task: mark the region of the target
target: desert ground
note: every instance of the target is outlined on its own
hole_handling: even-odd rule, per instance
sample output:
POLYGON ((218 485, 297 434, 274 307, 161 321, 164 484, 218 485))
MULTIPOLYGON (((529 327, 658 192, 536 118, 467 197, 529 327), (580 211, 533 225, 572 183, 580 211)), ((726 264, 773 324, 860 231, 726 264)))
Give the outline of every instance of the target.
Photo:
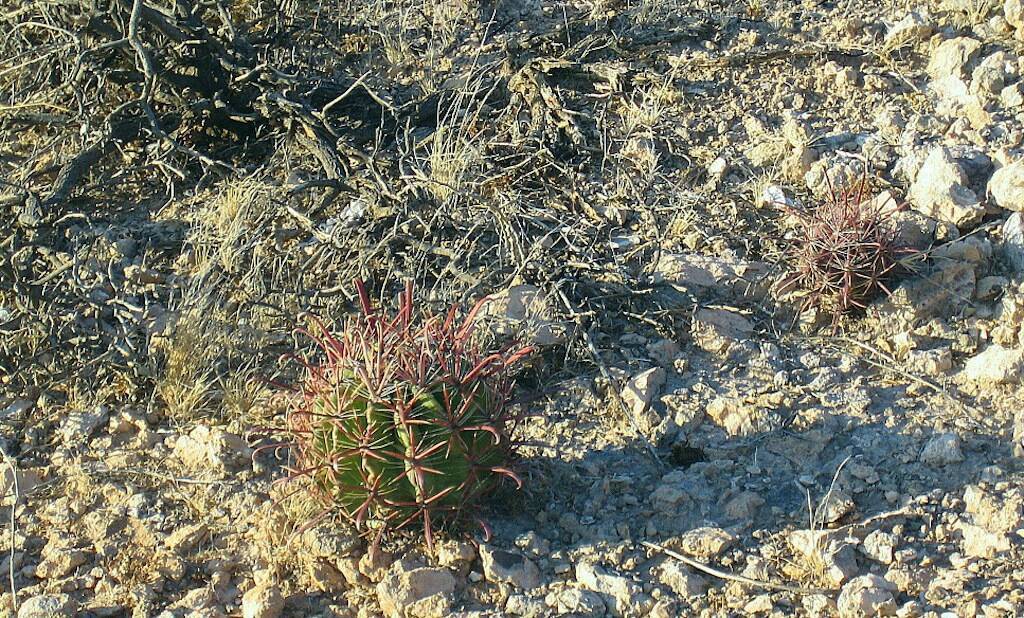
POLYGON ((54 616, 323 616, 404 618, 514 616, 792 616, 1011 617, 1024 615, 1024 61, 1024 8, 1022 0, 580 0, 2 0, 0 4, 0 580, 0 612, 19 618, 54 616), (434 315, 490 297, 477 321, 481 338, 534 347, 515 369, 515 472, 523 483, 498 485, 477 509, 489 528, 438 529, 432 548, 415 525, 372 540, 289 481, 289 447, 274 448, 303 369, 286 355, 316 352, 295 330, 315 315, 336 328, 357 311, 356 278, 385 309, 412 280, 418 312, 434 315), (817 225, 815 215, 842 200, 870 210, 895 257, 864 289, 804 277, 809 247, 852 220, 817 225))

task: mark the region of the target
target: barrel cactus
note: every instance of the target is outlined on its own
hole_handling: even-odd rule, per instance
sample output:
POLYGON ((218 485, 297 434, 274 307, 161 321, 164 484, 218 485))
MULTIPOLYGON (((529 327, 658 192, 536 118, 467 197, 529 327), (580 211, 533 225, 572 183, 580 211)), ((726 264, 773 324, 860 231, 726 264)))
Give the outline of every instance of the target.
POLYGON ((376 314, 363 284, 356 282, 363 314, 348 319, 337 336, 313 317, 314 329, 300 331, 317 343, 318 358, 300 357, 305 370, 298 388, 300 395, 287 414, 286 428, 294 454, 292 478, 306 478, 314 496, 324 505, 324 514, 338 512, 361 531, 379 540, 384 533, 420 522, 429 548, 433 548, 433 532, 437 526, 478 518, 480 500, 504 478, 522 484, 510 468, 513 451, 509 399, 513 385, 507 370, 530 352, 530 348, 485 354, 472 335, 474 319, 486 299, 475 306, 460 324, 454 306, 445 317, 415 318, 411 283, 406 286, 395 317, 376 314))
POLYGON ((779 282, 778 292, 802 297, 803 310, 814 308, 831 314, 833 326, 837 326, 841 318, 852 311, 865 309, 869 301, 882 294, 891 294, 888 284, 903 264, 908 264, 916 252, 900 243, 898 229, 894 222, 894 214, 901 206, 875 199, 868 199, 870 186, 866 177, 842 189, 834 189, 826 176, 828 187, 826 198, 815 208, 806 211, 787 207, 799 223, 798 235, 787 251, 791 269, 779 282))

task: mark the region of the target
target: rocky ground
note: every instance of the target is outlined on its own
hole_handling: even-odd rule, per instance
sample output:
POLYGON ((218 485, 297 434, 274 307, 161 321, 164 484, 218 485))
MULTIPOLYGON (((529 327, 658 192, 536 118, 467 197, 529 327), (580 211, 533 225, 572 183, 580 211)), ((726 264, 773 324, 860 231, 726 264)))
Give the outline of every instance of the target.
MULTIPOLYGON (((437 92, 453 94, 421 131, 410 113, 402 139, 375 138, 378 165, 349 161, 352 195, 320 208, 295 186, 317 178, 315 157, 282 137, 266 163, 238 175, 194 174, 185 155, 126 145, 122 161, 96 161, 86 183, 42 215, 16 200, 18 187, 43 194, 90 131, 70 114, 46 128, 23 115, 40 102, 5 82, 2 158, 4 264, 0 273, 0 437, 4 455, 0 608, 20 618, 48 616, 792 616, 1024 616, 1024 55, 1024 3, 971 0, 884 2, 703 1, 558 3, 538 2, 439 2, 421 15, 371 2, 383 25, 359 23, 319 50, 367 80, 366 92, 404 113, 437 92), (413 277, 430 307, 495 294, 485 321, 493 333, 530 339, 541 349, 519 381, 522 492, 504 489, 487 504, 492 535, 447 533, 432 555, 414 533, 390 538, 377 556, 346 525, 327 519, 307 528, 310 506, 281 482, 284 453, 262 450, 284 405, 262 378, 295 377, 276 357, 297 345, 288 333, 301 309, 332 317, 352 311, 347 280, 360 273, 388 298, 401 278, 413 277), (788 210, 808 206, 865 176, 906 244, 918 250, 888 294, 836 326, 772 291, 801 235, 788 210), (505 95, 496 102, 461 94, 471 81, 505 95)), ((29 52, 7 54, 0 78, 41 59, 29 52)), ((53 23, 23 7, 10 5, 5 23, 53 23)))

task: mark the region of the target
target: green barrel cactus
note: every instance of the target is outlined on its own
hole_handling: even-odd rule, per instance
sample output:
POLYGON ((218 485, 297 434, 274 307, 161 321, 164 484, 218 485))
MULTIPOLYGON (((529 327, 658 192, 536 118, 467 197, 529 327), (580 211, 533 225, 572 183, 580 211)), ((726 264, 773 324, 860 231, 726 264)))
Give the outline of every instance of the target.
POLYGON ((302 330, 318 345, 318 359, 300 358, 305 368, 298 399, 287 415, 287 428, 294 455, 292 474, 306 479, 327 512, 337 511, 362 531, 379 537, 388 531, 421 522, 428 546, 433 549, 433 531, 440 525, 477 519, 481 499, 505 477, 522 484, 510 468, 514 445, 509 435, 512 420, 508 404, 512 386, 507 369, 531 352, 531 348, 484 354, 471 336, 474 319, 486 299, 477 304, 462 323, 456 323, 456 307, 445 316, 414 320, 412 285, 407 285, 394 318, 375 314, 363 283, 356 281, 363 314, 347 320, 340 334, 333 334, 315 318, 316 331, 302 330))

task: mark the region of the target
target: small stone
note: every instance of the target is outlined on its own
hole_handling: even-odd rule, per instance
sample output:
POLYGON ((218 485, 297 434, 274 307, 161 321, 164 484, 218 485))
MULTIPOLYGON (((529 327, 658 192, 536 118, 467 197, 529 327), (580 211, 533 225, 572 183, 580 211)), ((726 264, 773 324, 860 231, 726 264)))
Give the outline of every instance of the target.
POLYGON ((984 59, 973 72, 970 88, 971 92, 978 93, 985 95, 999 93, 1007 84, 1016 79, 1017 73, 1016 65, 1017 60, 1014 55, 1004 51, 997 51, 984 59))
POLYGON ((537 346, 549 346, 565 341, 567 326, 553 319, 553 311, 542 289, 532 285, 516 285, 492 296, 483 307, 479 319, 490 327, 492 331, 500 335, 518 337, 537 346))
POLYGON ((763 428, 764 414, 754 405, 741 398, 723 395, 715 398, 708 405, 706 411, 708 418, 713 422, 726 430, 731 436, 745 436, 754 434, 763 428))
POLYGON ((940 376, 944 374, 953 367, 953 362, 951 350, 947 347, 928 350, 913 350, 907 353, 906 360, 907 364, 919 373, 931 376, 940 376))
POLYGON ((728 170, 728 162, 723 157, 718 157, 708 166, 707 171, 708 175, 713 178, 720 179, 724 177, 728 170))
POLYGON ((891 564, 893 560, 894 549, 896 545, 897 540, 894 535, 879 530, 875 530, 866 537, 861 547, 864 554, 870 558, 883 564, 891 564))
POLYGON ((87 444, 93 433, 106 421, 109 414, 108 408, 102 404, 89 411, 69 413, 61 427, 61 436, 64 444, 70 447, 75 447, 87 444))
POLYGON ((936 79, 948 76, 965 77, 968 64, 975 58, 982 45, 980 41, 969 37, 957 37, 942 42, 934 51, 927 67, 928 74, 936 79))
POLYGON ((583 616, 596 616, 603 615, 605 610, 605 604, 600 594, 592 591, 575 588, 569 588, 559 592, 556 599, 557 609, 560 614, 571 614, 583 616))
POLYGON ((840 92, 847 91, 857 87, 861 81, 861 75, 854 67, 846 66, 840 68, 835 75, 835 85, 840 92))
POLYGON ((1009 536, 1002 533, 990 531, 980 526, 960 521, 958 526, 963 538, 962 546, 964 552, 967 556, 983 558, 992 558, 1001 553, 1008 551, 1011 546, 1009 536))
POLYGON ((380 582, 387 573, 389 568, 394 564, 392 555, 386 552, 379 551, 370 551, 362 555, 359 559, 357 567, 360 574, 373 582, 380 582))
POLYGON ((652 360, 662 366, 668 366, 672 364, 681 351, 679 344, 669 339, 662 339, 647 344, 646 349, 652 360))
POLYGON ((998 276, 986 276, 978 280, 976 292, 976 296, 978 300, 989 301, 996 299, 1006 288, 1010 281, 1006 277, 998 276))
POLYGON ((194 523, 196 524, 185 525, 171 533, 164 541, 165 546, 172 551, 178 554, 187 554, 193 551, 196 547, 207 539, 209 535, 209 529, 207 525, 202 523, 194 523))
POLYGON ((999 168, 991 177, 987 186, 987 191, 997 205, 1005 209, 1017 212, 1024 211, 1024 161, 1018 161, 999 168))
POLYGON ((838 586, 849 580, 856 575, 859 569, 856 558, 852 548, 845 540, 834 533, 822 530, 795 530, 789 534, 788 540, 793 549, 808 560, 823 567, 824 575, 832 585, 838 586))
MULTIPOLYGON (((22 417, 34 407, 34 403, 27 399, 16 399, 4 408, 0 413, 0 421, 4 421, 10 418, 22 417)), ((4 310, 0 306, 0 315, 2 315, 4 310)), ((4 318, 5 320, 10 318, 4 318)))
POLYGON ((736 539, 733 535, 723 529, 715 527, 702 527, 688 531, 674 541, 673 545, 682 552, 701 560, 708 560, 718 556, 735 543, 736 539))
POLYGON ((1012 109, 1024 106, 1024 84, 1017 82, 1003 88, 1000 92, 1000 103, 1006 108, 1012 109))
POLYGON ((275 618, 280 615, 283 610, 285 602, 276 585, 268 582, 258 584, 243 595, 242 602, 242 612, 243 618, 275 618))
POLYGON ((585 588, 591 591, 611 596, 615 602, 614 612, 622 613, 624 609, 629 607, 637 595, 642 594, 642 587, 626 577, 609 573, 592 562, 588 561, 582 561, 576 564, 575 573, 577 581, 585 588))
POLYGON ((885 42, 890 45, 897 45, 917 43, 926 39, 933 33, 934 27, 930 21, 930 16, 926 11, 912 10, 899 21, 894 24, 888 31, 885 38, 885 42))
POLYGON ((484 575, 488 581, 505 583, 524 590, 530 590, 540 585, 540 572, 537 566, 529 559, 518 553, 495 549, 486 545, 480 545, 480 554, 484 575))
POLYGON ((708 590, 708 583, 703 577, 695 573, 680 562, 673 560, 668 560, 661 566, 659 577, 660 581, 667 586, 676 594, 683 598, 693 597, 702 595, 708 590))
POLYGON ((18 609, 17 618, 54 618, 66 616, 77 616, 77 604, 66 594, 60 595, 38 595, 23 600, 18 609))
POLYGON ((735 496, 728 501, 724 508, 725 515, 731 519, 748 522, 754 519, 757 515, 758 509, 765 504, 765 500, 759 494, 748 491, 744 491, 735 496))
POLYGON ((1024 410, 1018 410, 1014 417, 1013 438, 1013 453, 1016 458, 1024 458, 1024 410))
POLYGON ((705 351, 716 354, 723 354, 729 350, 733 343, 747 339, 753 331, 753 326, 747 318, 738 313, 724 309, 711 308, 699 309, 694 316, 691 330, 694 342, 705 351))
POLYGON ((888 581, 876 575, 863 575, 850 580, 842 589, 837 601, 837 607, 840 618, 871 618, 878 616, 894 615, 896 611, 895 600, 893 594, 895 587, 888 581))
POLYGON ((966 380, 984 385, 1019 383, 1024 372, 1024 349, 1009 349, 997 344, 991 344, 983 352, 968 360, 963 369, 963 375, 966 380))
POLYGON ((691 498, 684 488, 685 476, 685 471, 677 470, 666 474, 662 477, 657 487, 651 494, 651 501, 658 511, 667 515, 675 515, 680 505, 691 498))
POLYGON ((916 210, 929 217, 963 227, 978 223, 986 210, 980 203, 976 194, 968 186, 968 177, 949 149, 940 146, 931 149, 910 189, 910 200, 916 210))
POLYGON ((661 367, 655 367, 637 374, 625 385, 620 395, 628 412, 638 423, 642 431, 650 432, 659 424, 660 418, 649 409, 651 403, 659 393, 666 380, 667 375, 665 369, 661 367))
POLYGON ((437 551, 438 563, 447 567, 454 567, 464 564, 470 563, 476 558, 477 553, 472 543, 464 541, 458 541, 452 540, 438 544, 437 551))
POLYGON ((227 432, 219 428, 199 425, 186 435, 179 436, 174 445, 174 455, 188 467, 199 470, 211 470, 220 475, 239 469, 250 464, 252 451, 241 437, 227 432))
POLYGON ((84 550, 80 549, 64 547, 53 547, 53 541, 44 548, 42 553, 43 559, 36 567, 35 576, 42 579, 58 579, 66 577, 88 561, 90 554, 84 550))
POLYGON ((821 616, 834 615, 836 608, 836 604, 834 600, 823 594, 811 594, 803 597, 802 605, 810 616, 821 616))
POLYGON ((905 603, 897 610, 896 615, 899 618, 918 618, 924 614, 923 610, 919 602, 914 600, 912 600, 905 603))
POLYGON ((924 463, 936 466, 943 466, 963 462, 964 458, 961 448, 961 441, 958 435, 954 433, 943 433, 932 437, 923 449, 920 456, 920 460, 924 463))
POLYGON ((1004 223, 1001 230, 1002 238, 1002 242, 1001 246, 1004 257, 1019 273, 1024 273, 1024 213, 1017 212, 1012 214, 1004 223))
MULTIPOLYGON (((422 567, 404 560, 393 564, 375 589, 382 612, 389 618, 409 618, 411 614, 409 610, 413 604, 420 605, 417 615, 425 615, 427 609, 448 611, 451 595, 455 592, 456 581, 451 572, 445 569, 422 567)), ((447 614, 439 613, 439 617, 447 614)))
MULTIPOLYGON (((806 177, 820 156, 817 150, 807 145, 794 147, 782 162, 782 170, 785 176, 794 182, 798 182, 806 177)), ((775 185, 769 185, 761 196, 764 204, 792 207, 795 203, 786 196, 783 190, 775 185), (777 190, 770 193, 773 189, 777 190)))
POLYGON ((743 606, 743 610, 747 615, 766 614, 771 612, 774 608, 770 595, 766 594, 762 594, 754 597, 743 606))
POLYGON ((771 267, 762 262, 749 262, 741 260, 691 254, 665 253, 660 255, 654 273, 654 280, 659 283, 665 283, 692 293, 713 292, 715 296, 735 298, 759 297, 767 293, 769 286, 765 284, 771 267))
POLYGON ((976 485, 970 485, 965 489, 964 496, 965 510, 972 516, 975 523, 989 530, 996 532, 1011 533, 1024 528, 1024 494, 1015 489, 1004 492, 991 491, 976 485))
POLYGON ((1005 21, 1016 29, 1024 28, 1024 0, 1005 0, 1003 8, 1005 21))
POLYGON ((45 469, 37 468, 18 469, 15 477, 11 467, 5 466, 2 474, 0 474, 0 499, 15 495, 14 494, 16 484, 19 495, 22 499, 43 482, 45 469), (17 484, 14 483, 16 478, 17 484))
POLYGON ((852 498, 843 490, 836 488, 828 493, 826 497, 827 501, 824 506, 824 511, 820 513, 821 519, 826 523, 831 524, 839 521, 856 510, 856 504, 852 498))
POLYGON ((521 616, 525 618, 542 618, 549 612, 548 607, 543 599, 532 597, 519 593, 509 595, 505 603, 504 610, 507 615, 517 616, 521 616))

